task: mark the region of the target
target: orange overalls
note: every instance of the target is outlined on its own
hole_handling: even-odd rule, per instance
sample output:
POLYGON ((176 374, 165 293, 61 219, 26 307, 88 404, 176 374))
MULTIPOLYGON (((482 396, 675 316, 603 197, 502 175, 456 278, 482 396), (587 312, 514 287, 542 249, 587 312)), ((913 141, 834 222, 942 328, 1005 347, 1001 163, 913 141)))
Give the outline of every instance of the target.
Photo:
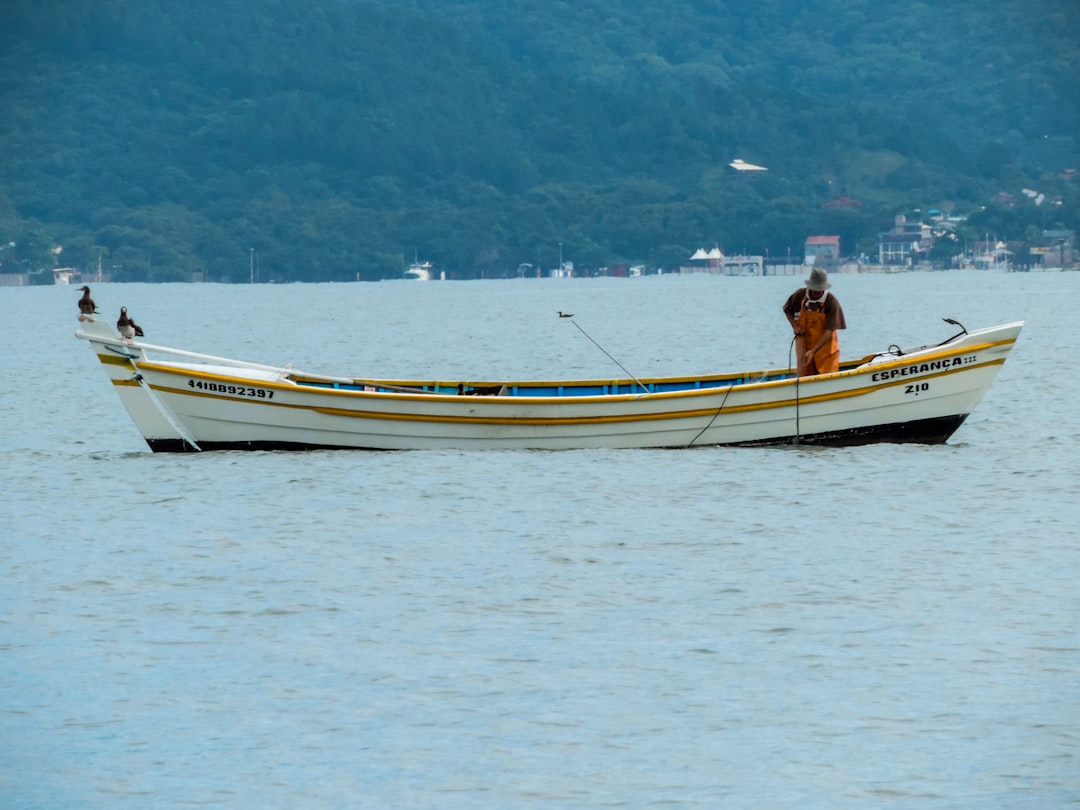
MULTIPOLYGON (((801 364, 806 351, 817 344, 826 330, 825 302, 829 293, 825 290, 821 297, 812 301, 808 294, 804 296, 800 309, 798 324, 805 334, 798 342, 798 356, 801 364)), ((833 329, 831 339, 814 354, 810 361, 802 365, 800 376, 809 376, 839 371, 840 350, 837 332, 833 329)))

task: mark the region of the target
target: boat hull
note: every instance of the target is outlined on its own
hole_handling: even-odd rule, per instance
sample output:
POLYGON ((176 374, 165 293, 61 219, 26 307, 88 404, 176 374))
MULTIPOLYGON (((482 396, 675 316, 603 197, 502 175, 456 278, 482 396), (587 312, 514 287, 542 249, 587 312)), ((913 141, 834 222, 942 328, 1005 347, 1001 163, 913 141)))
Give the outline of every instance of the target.
MULTIPOLYGON (((967 418, 963 414, 888 425, 877 425, 867 428, 856 428, 809 435, 793 435, 789 437, 726 443, 730 446, 746 447, 792 445, 835 447, 848 447, 879 443, 944 444, 967 418)), ((269 441, 203 441, 196 447, 182 438, 147 439, 148 445, 153 452, 169 453, 207 451, 302 451, 351 449, 377 451, 392 448, 333 444, 313 444, 305 442, 269 441)), ((695 446, 712 446, 698 442, 695 446)))
POLYGON ((122 341, 105 325, 77 333, 89 341, 148 445, 153 451, 351 449, 386 450, 427 449, 497 450, 516 449, 670 448, 715 445, 808 445, 847 446, 883 442, 944 443, 958 429, 991 385, 1023 326, 1017 323, 961 334, 940 345, 871 357, 844 365, 839 373, 796 380, 782 369, 742 375, 598 381, 428 383, 327 377, 122 341))

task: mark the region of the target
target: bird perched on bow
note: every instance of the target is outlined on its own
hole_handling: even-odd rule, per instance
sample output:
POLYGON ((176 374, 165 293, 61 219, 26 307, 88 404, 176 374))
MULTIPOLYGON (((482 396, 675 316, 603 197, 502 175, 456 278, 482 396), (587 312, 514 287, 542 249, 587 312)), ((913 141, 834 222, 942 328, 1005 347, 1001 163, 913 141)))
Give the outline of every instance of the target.
POLYGON ((129 340, 135 337, 143 337, 144 333, 142 328, 136 324, 134 320, 129 316, 126 307, 121 307, 120 311, 120 315, 116 325, 119 333, 124 339, 129 340))
POLYGON ((90 296, 90 289, 87 285, 80 288, 83 294, 78 303, 80 313, 79 318, 80 321, 86 320, 93 321, 92 315, 98 313, 95 302, 90 296))

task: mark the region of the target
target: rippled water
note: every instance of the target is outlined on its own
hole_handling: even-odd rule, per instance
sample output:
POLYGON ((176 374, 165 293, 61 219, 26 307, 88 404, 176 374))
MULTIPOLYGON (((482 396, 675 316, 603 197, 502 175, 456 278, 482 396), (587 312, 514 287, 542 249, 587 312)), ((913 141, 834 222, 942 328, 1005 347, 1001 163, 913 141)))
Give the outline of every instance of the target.
MULTIPOLYGON (((0 562, 0 807, 267 807, 1056 807, 1080 802, 1080 671, 1076 378, 1071 370, 1080 274, 942 273, 834 278, 848 318, 844 355, 947 338, 946 315, 973 327, 1024 318, 1027 328, 986 399, 948 445, 661 451, 149 454, 85 344, 73 338, 76 294, 69 288, 0 289, 12 373, 0 397, 0 562)), ((786 366, 790 337, 779 307, 796 279, 670 278, 615 280, 260 286, 97 285, 93 294, 108 318, 126 304, 154 342, 318 371, 385 376, 611 376, 612 362, 554 312, 565 311, 635 375, 786 366)))

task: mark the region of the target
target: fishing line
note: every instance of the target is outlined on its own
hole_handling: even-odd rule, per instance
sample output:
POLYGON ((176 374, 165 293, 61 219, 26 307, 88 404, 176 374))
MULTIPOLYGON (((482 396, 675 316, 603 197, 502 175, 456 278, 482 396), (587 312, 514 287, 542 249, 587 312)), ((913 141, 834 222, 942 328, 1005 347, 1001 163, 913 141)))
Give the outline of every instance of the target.
MULTIPOLYGON (((575 320, 569 321, 591 342, 605 354, 610 359, 629 377, 641 387, 646 394, 650 393, 648 387, 644 384, 633 374, 586 332, 575 320)), ((571 318, 574 316, 568 316, 560 313, 560 317, 565 318, 571 318)))

